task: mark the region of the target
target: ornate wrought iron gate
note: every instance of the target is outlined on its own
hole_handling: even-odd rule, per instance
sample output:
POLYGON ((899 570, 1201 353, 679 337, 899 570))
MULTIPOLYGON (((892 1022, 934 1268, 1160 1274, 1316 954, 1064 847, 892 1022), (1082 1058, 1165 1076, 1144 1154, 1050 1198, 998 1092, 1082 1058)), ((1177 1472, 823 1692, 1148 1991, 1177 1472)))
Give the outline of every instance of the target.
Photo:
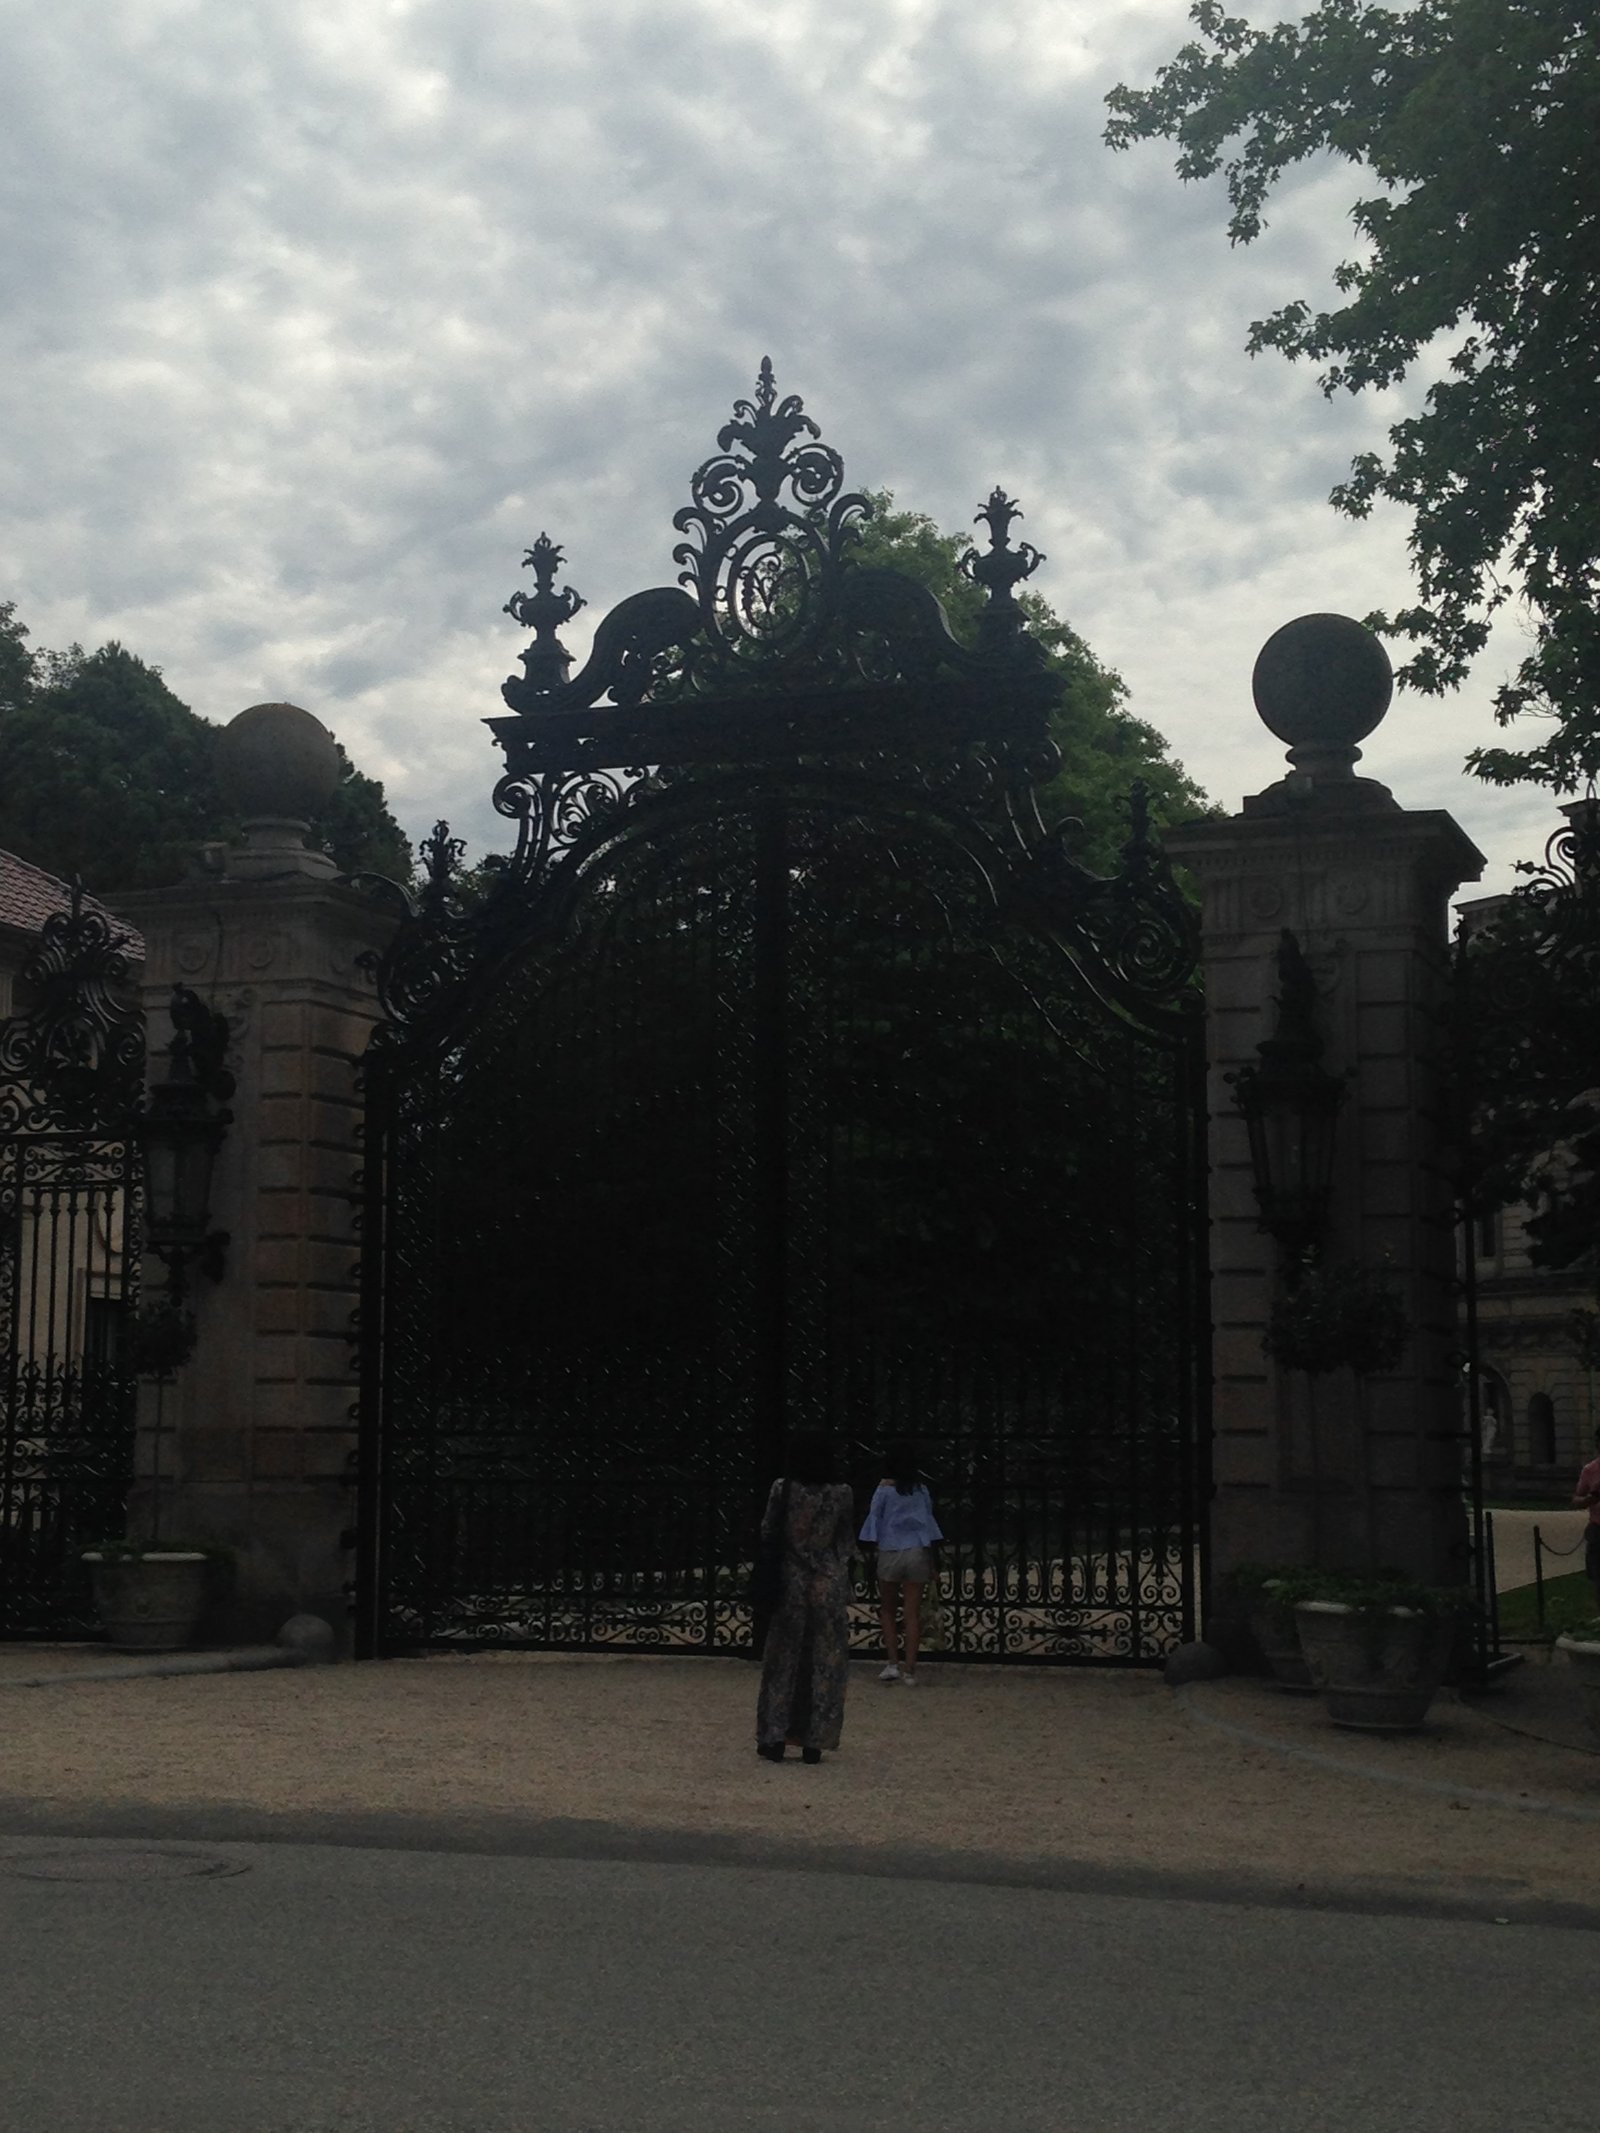
POLYGON ((360 1636, 365 1652, 467 1642, 730 1651, 749 1639, 743 1588, 757 1507, 793 1428, 832 1430, 866 1482, 887 1436, 915 1433, 951 1539, 946 1588, 956 1656, 1151 1661, 1193 1630, 1206 1446, 1199 1025, 1192 926, 1133 798, 1124 871, 1097 879, 1038 818, 1035 789, 1055 766, 1046 723, 1057 688, 1012 596, 1036 558, 1008 542, 1014 508, 996 492, 987 510, 993 546, 972 567, 990 597, 980 644, 962 648, 930 594, 848 558, 861 499, 843 496, 840 464, 765 369, 678 517, 685 588, 642 593, 602 622, 589 666, 572 682, 555 631, 579 603, 554 587, 560 551, 535 547, 536 591, 511 604, 536 633, 496 731, 509 761, 496 804, 520 823, 518 849, 483 896, 464 895, 443 825, 425 849, 427 884, 379 973, 387 1020, 368 1062, 360 1636))
POLYGON ((139 1174, 135 1124, 143 1083, 143 1023, 132 993, 125 943, 75 889, 70 909, 50 916, 19 976, 20 1011, 0 1025, 0 1637, 19 1638, 98 1634, 80 1549, 121 1532, 134 1455, 136 1388, 129 1335, 138 1270, 139 1174))
MULTIPOLYGON (((1600 801, 1592 787, 1584 798, 1562 804, 1566 823, 1547 840, 1541 862, 1518 867, 1524 878, 1509 895, 1466 905, 1456 943, 1447 1046, 1452 1076, 1451 1133, 1456 1175, 1468 1488, 1478 1677, 1485 1680, 1516 1658, 1501 1650, 1491 1511, 1485 1510, 1486 1364, 1505 1360, 1489 1343, 1517 1331, 1579 1352, 1595 1338, 1596 1316, 1582 1306, 1550 1321, 1573 1294, 1595 1290, 1600 1203, 1600 1104, 1595 1063, 1600 1033, 1600 801), (1486 1328, 1479 1306, 1480 1225, 1507 1218, 1516 1217, 1532 1279, 1512 1318, 1497 1313, 1486 1328)), ((1574 1448, 1572 1472, 1587 1454, 1574 1448)))

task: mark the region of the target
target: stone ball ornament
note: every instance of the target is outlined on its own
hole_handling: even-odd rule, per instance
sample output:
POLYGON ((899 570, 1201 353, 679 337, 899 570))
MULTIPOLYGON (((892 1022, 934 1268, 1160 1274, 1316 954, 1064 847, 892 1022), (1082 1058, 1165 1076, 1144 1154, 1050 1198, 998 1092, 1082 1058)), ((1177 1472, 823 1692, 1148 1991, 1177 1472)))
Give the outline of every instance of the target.
POLYGON ((245 819, 272 819, 306 822, 315 816, 337 788, 342 774, 337 745, 332 734, 310 713, 290 703, 264 702, 245 708, 224 728, 217 746, 217 776, 224 795, 245 819))
POLYGON ((329 1663, 337 1657, 338 1640, 334 1627, 323 1618, 307 1612, 299 1612, 290 1617, 281 1625, 273 1640, 277 1645, 299 1655, 303 1663, 329 1663))
POLYGON ((1377 727, 1385 715, 1393 695, 1393 673, 1388 654, 1379 639, 1361 623, 1340 614, 1322 613, 1299 616, 1273 633, 1259 653, 1252 675, 1252 691, 1257 712, 1268 729, 1289 746, 1292 762, 1312 758, 1353 764, 1360 752, 1357 744, 1377 727))

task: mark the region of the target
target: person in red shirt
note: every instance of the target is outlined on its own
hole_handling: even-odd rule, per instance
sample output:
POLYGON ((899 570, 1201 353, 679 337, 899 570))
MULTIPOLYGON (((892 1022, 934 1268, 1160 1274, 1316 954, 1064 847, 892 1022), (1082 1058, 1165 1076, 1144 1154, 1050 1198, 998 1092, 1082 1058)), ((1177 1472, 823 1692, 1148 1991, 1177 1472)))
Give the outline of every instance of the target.
POLYGON ((1585 1572, 1595 1597, 1597 1612, 1600 1612, 1600 1428, 1595 1435, 1597 1454, 1581 1470, 1573 1497, 1574 1504, 1588 1510, 1588 1521, 1585 1531, 1585 1572))

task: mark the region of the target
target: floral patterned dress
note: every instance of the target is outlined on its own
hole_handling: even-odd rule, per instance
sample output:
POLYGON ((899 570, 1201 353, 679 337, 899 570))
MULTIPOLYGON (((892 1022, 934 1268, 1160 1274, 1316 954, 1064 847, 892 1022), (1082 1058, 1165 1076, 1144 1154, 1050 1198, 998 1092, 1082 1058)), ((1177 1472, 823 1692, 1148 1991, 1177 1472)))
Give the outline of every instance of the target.
MULTIPOLYGON (((757 1711, 757 1745, 771 1746, 796 1737, 808 1748, 837 1749, 840 1740, 848 1672, 848 1607, 854 1523, 853 1494, 847 1485, 790 1483, 788 1489, 782 1595, 767 1632, 757 1711)), ((784 1484, 775 1481, 762 1520, 763 1542, 776 1536, 784 1484)))

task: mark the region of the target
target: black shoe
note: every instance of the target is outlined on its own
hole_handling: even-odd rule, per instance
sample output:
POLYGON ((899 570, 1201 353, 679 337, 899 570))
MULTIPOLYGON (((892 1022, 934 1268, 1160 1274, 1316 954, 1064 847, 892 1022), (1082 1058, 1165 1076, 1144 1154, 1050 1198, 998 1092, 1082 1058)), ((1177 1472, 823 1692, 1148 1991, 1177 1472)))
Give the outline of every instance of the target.
POLYGON ((806 1747, 802 1749, 802 1759, 803 1763, 812 1765, 820 1763, 822 1759, 822 1752, 820 1748, 806 1747))
POLYGON ((784 1760, 785 1752, 783 1743, 758 1744, 756 1751, 759 1757, 772 1762, 780 1762, 784 1760))

